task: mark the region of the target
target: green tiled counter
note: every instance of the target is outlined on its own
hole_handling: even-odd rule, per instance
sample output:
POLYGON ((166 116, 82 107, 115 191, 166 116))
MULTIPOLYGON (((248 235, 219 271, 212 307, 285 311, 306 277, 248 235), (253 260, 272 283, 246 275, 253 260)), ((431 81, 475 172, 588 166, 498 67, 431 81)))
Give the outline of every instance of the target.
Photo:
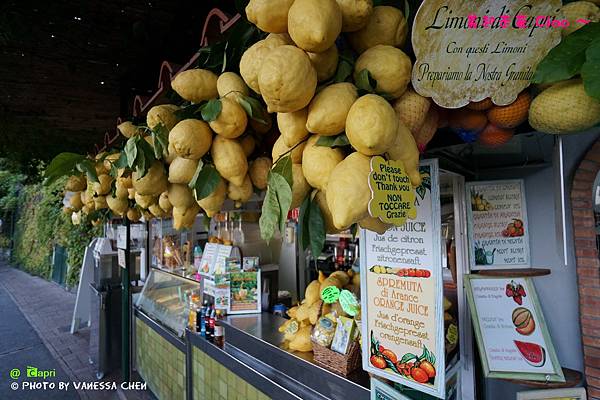
POLYGON ((193 359, 192 365, 193 389, 193 400, 268 400, 269 397, 241 378, 232 371, 226 368, 214 359, 196 347, 193 347, 192 353, 193 359))
POLYGON ((185 353, 177 348, 162 337, 139 318, 135 318, 136 350, 135 348, 137 369, 140 375, 145 381, 153 393, 161 400, 186 400, 186 368, 185 353))

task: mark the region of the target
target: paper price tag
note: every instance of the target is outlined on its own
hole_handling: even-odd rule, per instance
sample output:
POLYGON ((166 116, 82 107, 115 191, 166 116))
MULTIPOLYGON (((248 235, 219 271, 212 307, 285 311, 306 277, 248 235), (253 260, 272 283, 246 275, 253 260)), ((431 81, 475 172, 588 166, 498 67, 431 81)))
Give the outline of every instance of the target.
POLYGON ((339 297, 339 301, 342 308, 344 312, 351 316, 355 316, 359 311, 359 305, 357 300, 353 293, 347 290, 341 290, 339 297))
POLYGON ((324 302, 328 304, 334 303, 339 300, 340 294, 340 289, 335 286, 327 286, 321 293, 321 298, 324 302))

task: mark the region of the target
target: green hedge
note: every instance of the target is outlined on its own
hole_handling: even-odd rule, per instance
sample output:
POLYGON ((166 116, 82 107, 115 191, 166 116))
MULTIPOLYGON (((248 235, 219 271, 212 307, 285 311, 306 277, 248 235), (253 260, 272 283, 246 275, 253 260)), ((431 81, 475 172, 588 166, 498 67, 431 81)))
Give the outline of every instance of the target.
POLYGON ((19 198, 19 212, 14 237, 14 243, 13 260, 29 273, 49 279, 51 275, 53 246, 57 244, 66 248, 68 253, 67 261, 69 268, 66 281, 69 288, 77 285, 85 248, 92 238, 102 234, 102 226, 94 227, 88 222, 84 222, 80 225, 72 225, 70 215, 62 212, 63 187, 66 180, 60 180, 47 187, 40 183, 27 185, 21 190, 19 198))

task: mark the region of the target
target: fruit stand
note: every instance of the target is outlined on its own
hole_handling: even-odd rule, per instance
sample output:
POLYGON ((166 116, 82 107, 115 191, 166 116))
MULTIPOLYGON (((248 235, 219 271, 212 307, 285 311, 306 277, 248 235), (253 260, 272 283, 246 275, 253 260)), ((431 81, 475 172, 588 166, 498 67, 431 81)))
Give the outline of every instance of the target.
MULTIPOLYGON (((330 0, 250 0, 232 18, 216 9, 223 41, 206 44, 182 69, 162 64, 159 90, 148 102, 136 101, 133 119, 118 121, 118 138, 92 157, 67 153, 59 155, 46 170, 48 180, 70 174, 67 186, 74 223, 83 217, 98 220, 115 215, 134 221, 158 220, 170 230, 153 256, 158 260, 134 309, 137 367, 159 398, 230 398, 247 396, 277 398, 369 398, 372 378, 399 391, 404 398, 475 399, 476 390, 490 390, 497 383, 480 375, 464 278, 473 271, 503 277, 534 273, 541 246, 532 235, 530 195, 540 196, 531 184, 557 153, 562 158, 561 135, 589 129, 600 122, 600 96, 591 65, 596 59, 591 41, 598 33, 598 7, 582 10, 557 0, 507 6, 496 0, 474 8, 469 2, 450 2, 461 23, 449 16, 450 6, 437 0, 393 2, 330 0), (268 264, 277 264, 279 289, 291 292, 291 303, 280 317, 267 312, 224 317, 226 345, 219 349, 185 327, 188 297, 193 292, 216 297, 198 267, 189 261, 200 230, 209 243, 237 247, 232 230, 221 236, 222 215, 234 215, 257 232, 261 246, 271 250, 268 264), (536 26, 535 16, 569 22, 581 29, 536 26), (580 53, 579 65, 563 66, 575 47, 580 53), (498 22, 489 21, 485 6, 498 13, 498 22), (170 376, 160 378, 164 365, 170 376), (334 269, 323 268, 333 258, 334 269), (575 21, 586 16, 587 24, 575 21)), ((531 336, 537 327, 530 309, 518 309, 511 320, 518 335, 531 336)), ((506 298, 524 301, 518 284, 506 289, 506 298)), ((515 341, 521 354, 533 353, 527 342, 515 341)))

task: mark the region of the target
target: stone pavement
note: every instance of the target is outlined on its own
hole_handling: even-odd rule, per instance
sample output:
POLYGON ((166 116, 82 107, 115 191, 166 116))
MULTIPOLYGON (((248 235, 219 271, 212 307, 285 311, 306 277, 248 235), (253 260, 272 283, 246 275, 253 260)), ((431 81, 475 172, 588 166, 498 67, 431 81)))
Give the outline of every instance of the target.
MULTIPOLYGON (((69 332, 76 296, 66 291, 58 285, 9 266, 4 262, 0 260, 0 291, 4 290, 7 295, 16 306, 28 324, 15 325, 3 310, 0 316, 0 335, 4 331, 3 327, 9 330, 5 334, 17 336, 31 335, 31 327, 54 359, 58 374, 61 369, 67 376, 62 377, 62 381, 83 382, 93 382, 97 381, 93 367, 89 362, 89 328, 85 328, 73 335, 69 332)), ((153 398, 148 392, 137 392, 119 390, 115 391, 99 390, 78 390, 79 398, 84 399, 136 399, 153 398)), ((111 378, 119 383, 119 374, 113 374, 104 378, 101 382, 110 382, 111 378)), ((10 378, 5 375, 0 375, 0 385, 8 385, 10 378)), ((2 342, 6 336, 2 335, 2 342)), ((2 351, 0 345, 0 357, 2 351)), ((16 399, 20 397, 10 397, 16 399)))

